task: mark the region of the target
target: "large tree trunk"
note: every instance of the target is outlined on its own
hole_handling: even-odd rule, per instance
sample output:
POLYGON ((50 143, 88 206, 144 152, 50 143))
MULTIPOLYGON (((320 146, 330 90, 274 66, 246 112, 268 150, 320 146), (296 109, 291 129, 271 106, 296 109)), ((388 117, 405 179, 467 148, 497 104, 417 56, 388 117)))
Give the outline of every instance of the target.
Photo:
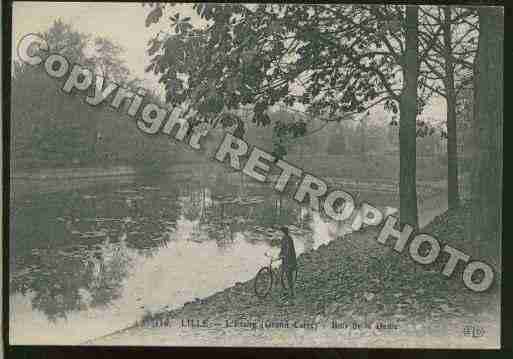
POLYGON ((418 6, 408 6, 406 9, 406 40, 404 77, 405 83, 401 96, 400 105, 400 126, 399 130, 400 152, 400 178, 399 185, 400 207, 400 221, 404 224, 408 224, 415 227, 418 226, 417 198, 416 189, 416 131, 417 97, 418 55, 418 6))
POLYGON ((454 64, 451 57, 452 53, 451 17, 451 7, 444 7, 444 13, 443 34, 445 55, 444 53, 445 72, 446 76, 445 81, 447 108, 447 135, 448 177, 447 175, 448 187, 448 205, 449 209, 453 209, 459 207, 460 202, 458 180, 458 165, 457 142, 456 111, 456 94, 454 86, 454 64))
POLYGON ((478 82, 475 88, 477 104, 475 122, 475 126, 477 145, 475 164, 475 178, 472 197, 473 203, 473 240, 490 240, 495 241, 500 239, 501 230, 502 186, 502 144, 503 116, 503 38, 504 34, 503 13, 501 8, 489 7, 480 7, 479 12, 480 29, 478 59, 478 82))
POLYGON ((364 158, 366 154, 366 129, 368 116, 366 115, 361 119, 359 131, 360 139, 360 152, 364 158))

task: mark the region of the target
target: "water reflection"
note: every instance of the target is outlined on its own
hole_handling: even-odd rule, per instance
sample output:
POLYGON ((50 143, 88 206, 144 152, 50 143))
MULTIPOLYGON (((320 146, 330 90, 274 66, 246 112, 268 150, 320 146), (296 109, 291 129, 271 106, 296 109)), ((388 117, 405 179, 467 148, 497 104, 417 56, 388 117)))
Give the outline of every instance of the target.
POLYGON ((11 281, 11 334, 17 343, 27 342, 56 343, 63 334, 77 343, 133 323, 144 310, 157 310, 167 306, 177 306, 197 297, 206 296, 233 284, 253 277, 257 269, 266 263, 264 251, 278 251, 280 234, 276 227, 280 224, 289 224, 299 254, 334 238, 329 223, 317 214, 299 206, 290 199, 261 187, 232 185, 220 177, 209 183, 204 180, 179 182, 172 178, 164 178, 158 181, 137 180, 132 184, 104 185, 94 188, 49 194, 42 194, 13 200, 11 215, 11 281), (83 329, 87 322, 92 327, 90 331, 83 329))

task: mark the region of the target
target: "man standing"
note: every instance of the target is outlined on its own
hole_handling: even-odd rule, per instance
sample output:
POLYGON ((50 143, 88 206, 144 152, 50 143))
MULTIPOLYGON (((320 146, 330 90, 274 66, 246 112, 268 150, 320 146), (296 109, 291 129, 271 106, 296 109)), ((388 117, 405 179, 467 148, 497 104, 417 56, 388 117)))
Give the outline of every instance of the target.
POLYGON ((287 227, 284 226, 279 229, 284 233, 281 243, 281 250, 279 255, 282 260, 282 271, 284 271, 286 275, 289 289, 292 299, 294 296, 294 273, 296 270, 297 265, 295 248, 293 240, 290 236, 289 232, 287 227))

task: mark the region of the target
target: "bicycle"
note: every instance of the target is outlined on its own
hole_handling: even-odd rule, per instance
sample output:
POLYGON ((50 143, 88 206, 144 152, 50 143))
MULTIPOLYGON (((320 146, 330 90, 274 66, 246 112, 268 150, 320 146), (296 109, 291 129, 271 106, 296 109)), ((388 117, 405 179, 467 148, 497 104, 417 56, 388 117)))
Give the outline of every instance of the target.
MULTIPOLYGON (((266 251, 265 256, 270 258, 269 265, 264 267, 259 270, 255 278, 254 287, 255 294, 258 298, 263 299, 268 296, 271 291, 273 284, 275 275, 272 266, 273 262, 280 261, 282 258, 273 258, 266 251)), ((280 280, 283 290, 289 290, 286 272, 282 271, 281 270, 280 280)), ((297 268, 296 268, 293 275, 293 281, 296 282, 297 278, 297 268)))

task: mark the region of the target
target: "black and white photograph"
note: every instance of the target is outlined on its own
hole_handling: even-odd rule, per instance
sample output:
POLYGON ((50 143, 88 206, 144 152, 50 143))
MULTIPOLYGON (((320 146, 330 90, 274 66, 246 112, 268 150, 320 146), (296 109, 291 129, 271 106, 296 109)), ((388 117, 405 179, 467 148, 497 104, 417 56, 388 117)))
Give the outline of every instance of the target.
POLYGON ((7 141, 8 196, 6 290, 9 345, 69 345, 92 346, 499 349, 501 345, 501 243, 502 239, 504 7, 483 5, 350 4, 97 2, 14 1, 11 5, 11 36, 10 73, 4 73, 7 141))

